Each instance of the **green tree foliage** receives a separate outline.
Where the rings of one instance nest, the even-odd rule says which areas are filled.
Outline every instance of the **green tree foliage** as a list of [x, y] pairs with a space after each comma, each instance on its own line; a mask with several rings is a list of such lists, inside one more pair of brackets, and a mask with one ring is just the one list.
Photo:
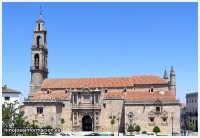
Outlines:
[[189, 125], [189, 130], [194, 131], [195, 131], [196, 128], [195, 127], [191, 122]]
[[35, 136], [40, 134], [38, 133], [29, 132], [23, 133], [24, 132], [13, 133], [15, 132], [10, 132], [9, 129], [14, 128], [22, 129], [29, 128], [39, 128], [36, 124], [37, 121], [34, 120], [32, 124], [27, 121], [25, 121], [25, 119], [22, 114], [17, 113], [18, 108], [16, 108], [16, 105], [19, 103], [16, 101], [13, 103], [6, 103], [2, 104], [2, 135], [5, 136]]
[[161, 132], [159, 127], [157, 126], [156, 126], [153, 128], [153, 132], [157, 133], [155, 134], [158, 135], [156, 134], [160, 132]]
[[129, 126], [127, 131], [131, 133], [131, 137], [132, 136], [132, 132], [134, 132], [135, 131], [133, 125], [131, 125]]
[[62, 132], [63, 130], [63, 125], [65, 122], [65, 121], [62, 117], [61, 121], [62, 127]]
[[3, 85], [5, 86], [2, 86], [2, 90], [5, 90], [7, 87], [7, 85]]
[[138, 133], [141, 129], [142, 128], [138, 125], [135, 126], [135, 131]]
[[113, 125], [115, 124], [115, 120], [116, 119], [112, 118], [110, 124], [111, 122], [112, 128], [112, 135], [113, 133]]

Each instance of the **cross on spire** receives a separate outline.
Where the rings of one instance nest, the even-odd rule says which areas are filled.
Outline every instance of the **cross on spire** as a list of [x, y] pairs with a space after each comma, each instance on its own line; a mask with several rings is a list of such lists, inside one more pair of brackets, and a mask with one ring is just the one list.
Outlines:
[[40, 16], [42, 13], [42, 9], [40, 4]]

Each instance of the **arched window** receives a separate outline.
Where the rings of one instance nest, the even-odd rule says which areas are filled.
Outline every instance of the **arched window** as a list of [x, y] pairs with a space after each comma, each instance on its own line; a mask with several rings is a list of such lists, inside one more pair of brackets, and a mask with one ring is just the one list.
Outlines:
[[34, 59], [34, 64], [36, 69], [39, 69], [39, 54], [35, 54]]
[[104, 92], [107, 93], [108, 91], [107, 87], [106, 89], [105, 87]]
[[38, 48], [41, 43], [41, 36], [37, 36], [37, 46]]
[[52, 91], [48, 89], [47, 92], [47, 94], [50, 94], [51, 92]]
[[38, 25], [38, 31], [40, 31], [40, 22]]

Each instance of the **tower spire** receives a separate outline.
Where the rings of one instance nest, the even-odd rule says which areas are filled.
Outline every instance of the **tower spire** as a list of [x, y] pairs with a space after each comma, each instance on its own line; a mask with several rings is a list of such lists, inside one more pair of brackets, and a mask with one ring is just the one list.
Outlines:
[[41, 90], [41, 86], [44, 79], [48, 78], [48, 51], [46, 39], [47, 32], [44, 26], [44, 21], [42, 20], [41, 13], [41, 7], [40, 9], [40, 13], [39, 18], [36, 22], [36, 24], [35, 28], [33, 32], [34, 36], [33, 37], [33, 41], [31, 49], [31, 65], [30, 70], [31, 74], [30, 91], [29, 98], [32, 98], [35, 93], [36, 92]]
[[163, 79], [168, 80], [168, 75], [166, 69], [165, 70]]
[[176, 77], [173, 65], [171, 68], [170, 75], [170, 89], [176, 96]]

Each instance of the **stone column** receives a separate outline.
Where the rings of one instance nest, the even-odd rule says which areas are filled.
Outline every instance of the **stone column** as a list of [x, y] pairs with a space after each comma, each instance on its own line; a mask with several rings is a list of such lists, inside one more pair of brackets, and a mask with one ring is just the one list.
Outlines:
[[96, 100], [95, 95], [96, 93], [95, 92], [93, 93], [94, 97], [94, 105], [96, 105]]
[[72, 118], [72, 123], [74, 126], [74, 112], [71, 113], [73, 113]]
[[43, 59], [42, 54], [39, 54], [39, 70], [41, 66], [42, 68], [42, 57]]
[[32, 61], [31, 59], [32, 63], [32, 64], [30, 65], [35, 66], [34, 54], [32, 52]]
[[74, 94], [72, 94], [72, 105], [74, 105]]
[[78, 95], [77, 93], [77, 106], [79, 104]]

